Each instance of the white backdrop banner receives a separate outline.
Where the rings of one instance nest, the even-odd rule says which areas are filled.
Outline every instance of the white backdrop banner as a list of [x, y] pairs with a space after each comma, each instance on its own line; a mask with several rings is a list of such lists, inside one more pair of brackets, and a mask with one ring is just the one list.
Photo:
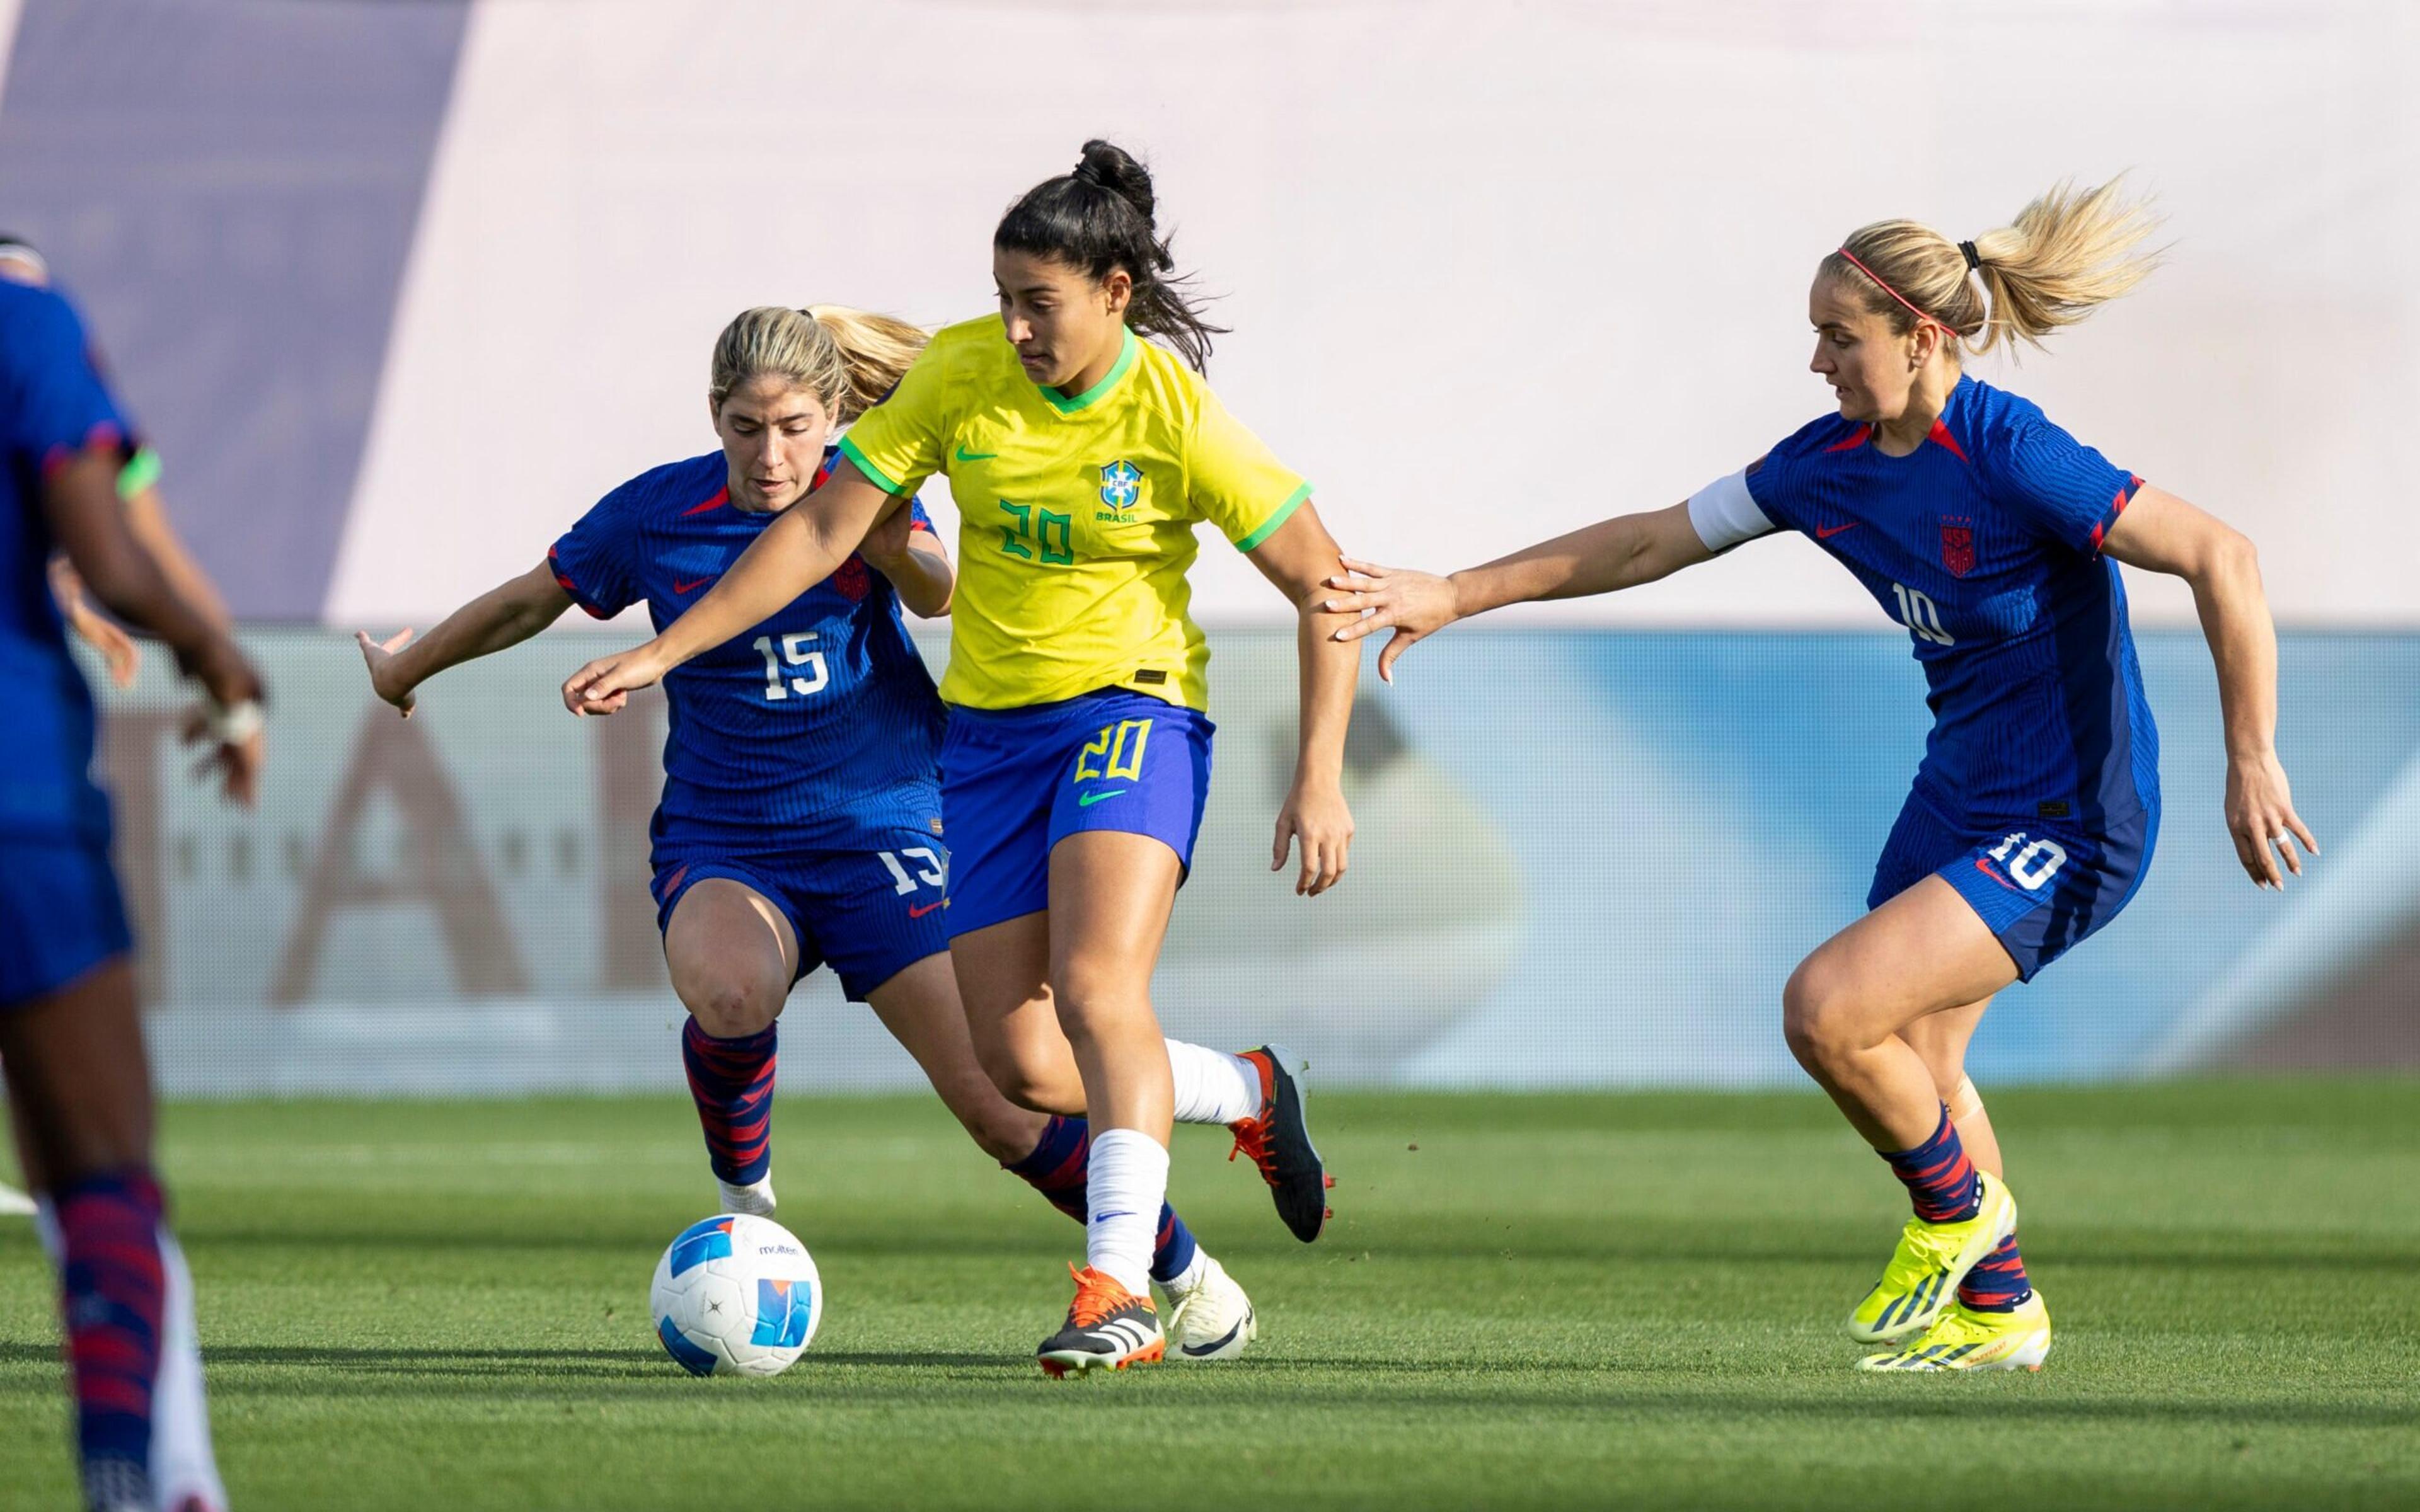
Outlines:
[[[2288, 622], [2339, 626], [2420, 624], [2420, 515], [2406, 499], [2403, 439], [2420, 407], [2420, 285], [2408, 273], [2420, 236], [2420, 8], [2398, 0], [1563, 0], [1479, 8], [1435, 0], [1207, 4], [1160, 0], [601, 0], [364, 7], [186, 4], [186, 0], [0, 0], [14, 43], [0, 109], [0, 202], [83, 295], [168, 459], [170, 494], [248, 614], [415, 624], [535, 562], [555, 532], [622, 478], [711, 445], [702, 397], [709, 343], [730, 315], [757, 302], [851, 301], [938, 324], [989, 310], [988, 234], [1008, 200], [1106, 134], [1149, 156], [1177, 247], [1232, 326], [1211, 371], [1233, 409], [1320, 486], [1319, 503], [1353, 551], [1448, 566], [1617, 511], [1671, 503], [1825, 409], [1804, 317], [1807, 275], [1848, 229], [1880, 217], [1916, 216], [1960, 237], [2001, 224], [2055, 180], [2125, 173], [2165, 211], [2170, 261], [2146, 286], [2018, 367], [1987, 366], [2120, 463], [2247, 529]], [[1848, 578], [1791, 541], [1630, 594], [1545, 611], [1561, 624], [1871, 625], [1873, 609]], [[1277, 623], [1284, 609], [1244, 563], [1206, 552], [1197, 603], [1214, 622]], [[2182, 622], [2188, 601], [2167, 581], [2138, 586], [2141, 618]]]

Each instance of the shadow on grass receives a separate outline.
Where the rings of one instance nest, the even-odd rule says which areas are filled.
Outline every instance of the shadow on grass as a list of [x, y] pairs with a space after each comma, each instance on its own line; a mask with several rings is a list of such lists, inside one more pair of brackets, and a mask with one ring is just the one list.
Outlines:
[[[295, 1367], [331, 1373], [492, 1376], [527, 1375], [682, 1379], [661, 1350], [641, 1347], [623, 1349], [520, 1349], [222, 1346], [207, 1350], [209, 1367]], [[970, 1366], [994, 1367], [1007, 1364], [1001, 1355], [955, 1352], [866, 1352], [817, 1351], [812, 1358], [827, 1365], [915, 1369]], [[57, 1364], [57, 1349], [0, 1342], [0, 1365], [29, 1363]]]
[[[1251, 1416], [1367, 1411], [1396, 1416], [1590, 1419], [1635, 1425], [1787, 1423], [1902, 1432], [1911, 1421], [1947, 1427], [1967, 1424], [2000, 1430], [2072, 1427], [2412, 1429], [2420, 1427], [2420, 1408], [2390, 1402], [2318, 1402], [2277, 1395], [2199, 1401], [2064, 1395], [2056, 1378], [2012, 1378], [1999, 1384], [1928, 1380], [1844, 1380], [1830, 1387], [1800, 1377], [1761, 1392], [1729, 1386], [1697, 1390], [1666, 1365], [1510, 1365], [1335, 1356], [1154, 1370], [1109, 1390], [1072, 1391], [1043, 1380], [1021, 1355], [958, 1351], [819, 1351], [780, 1380], [700, 1387], [650, 1349], [303, 1348], [254, 1346], [209, 1350], [225, 1396], [334, 1398], [494, 1393], [530, 1403], [595, 1401], [596, 1388], [627, 1384], [711, 1393], [717, 1411], [794, 1411], [803, 1397], [884, 1411], [1050, 1410], [1079, 1402], [1092, 1411], [1166, 1412], [1172, 1391], [1198, 1408]], [[0, 1365], [57, 1362], [54, 1349], [0, 1342]], [[1567, 1381], [1567, 1389], [1542, 1388], [1541, 1378]]]

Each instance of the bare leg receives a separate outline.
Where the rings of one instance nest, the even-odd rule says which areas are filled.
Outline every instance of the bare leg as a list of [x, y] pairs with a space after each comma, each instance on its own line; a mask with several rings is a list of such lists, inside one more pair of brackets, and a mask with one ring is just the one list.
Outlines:
[[947, 1107], [986, 1153], [1004, 1164], [1018, 1161], [1034, 1149], [1048, 1117], [1011, 1103], [979, 1064], [949, 957], [936, 953], [903, 969], [869, 994], [869, 1004], [896, 1041], [914, 1057]]
[[1916, 1021], [1901, 1031], [1901, 1036], [1926, 1063], [1940, 1101], [1947, 1106], [1951, 1120], [1970, 1159], [1979, 1168], [1997, 1179], [2004, 1176], [2001, 1151], [1988, 1110], [1964, 1069], [1964, 1052], [1991, 999], [1985, 999]]
[[24, 1175], [37, 1191], [64, 1186], [88, 1175], [148, 1163], [153, 1131], [153, 1104], [130, 961], [120, 958], [98, 968], [54, 994], [0, 1013], [0, 1048]]
[[759, 893], [734, 879], [709, 878], [690, 887], [678, 903], [666, 930], [665, 951], [675, 991], [706, 1034], [718, 1039], [734, 1039], [759, 1033], [772, 1025], [782, 1010], [797, 972], [799, 947], [785, 914]]
[[1050, 980], [1061, 1025], [1074, 1054], [1095, 1128], [1140, 1130], [1165, 1147], [1171, 1129], [1173, 1093], [1168, 1054], [1150, 999], [1150, 980], [1171, 911], [1181, 868], [1174, 852], [1157, 839], [1119, 832], [1098, 831], [1069, 836], [1053, 850], [1050, 867]]
[[951, 958], [977, 1059], [1000, 1091], [1016, 1105], [1045, 1114], [1081, 1117], [1087, 1112], [1083, 1085], [1050, 986], [1051, 916], [1038, 911], [954, 937], [951, 946]]
[[1885, 1152], [1912, 1149], [1931, 1136], [1940, 1120], [1940, 1100], [1931, 1071], [1900, 1032], [1920, 1018], [1978, 1004], [2016, 980], [2015, 964], [1969, 905], [1942, 879], [1929, 876], [1836, 934], [1803, 962], [1784, 991], [1785, 1032], [1793, 1054], [1873, 1148]]

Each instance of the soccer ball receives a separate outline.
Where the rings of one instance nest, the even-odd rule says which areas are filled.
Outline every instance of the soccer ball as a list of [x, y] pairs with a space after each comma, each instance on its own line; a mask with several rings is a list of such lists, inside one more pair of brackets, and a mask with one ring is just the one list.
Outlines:
[[786, 1369], [805, 1350], [822, 1319], [822, 1296], [816, 1265], [798, 1239], [778, 1224], [762, 1217], [724, 1214], [695, 1223], [675, 1237], [656, 1268], [649, 1299], [659, 1342], [682, 1367], [697, 1376], [722, 1372], [768, 1377]]

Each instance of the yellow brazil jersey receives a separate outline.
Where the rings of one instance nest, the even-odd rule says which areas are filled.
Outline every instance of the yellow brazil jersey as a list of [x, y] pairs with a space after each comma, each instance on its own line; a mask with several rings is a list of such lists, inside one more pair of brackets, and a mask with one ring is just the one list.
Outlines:
[[1187, 571], [1198, 554], [1194, 525], [1206, 519], [1241, 549], [1251, 550], [1288, 518], [1311, 490], [1225, 410], [1204, 381], [1170, 352], [1127, 333], [1118, 362], [1095, 388], [1072, 399], [1030, 380], [996, 316], [948, 327], [936, 335], [889, 398], [855, 422], [839, 448], [873, 482], [902, 494], [944, 472], [962, 520], [951, 659], [939, 691], [946, 702], [985, 710], [1033, 706], [1115, 686], [1206, 710], [1207, 644], [1190, 615]]

